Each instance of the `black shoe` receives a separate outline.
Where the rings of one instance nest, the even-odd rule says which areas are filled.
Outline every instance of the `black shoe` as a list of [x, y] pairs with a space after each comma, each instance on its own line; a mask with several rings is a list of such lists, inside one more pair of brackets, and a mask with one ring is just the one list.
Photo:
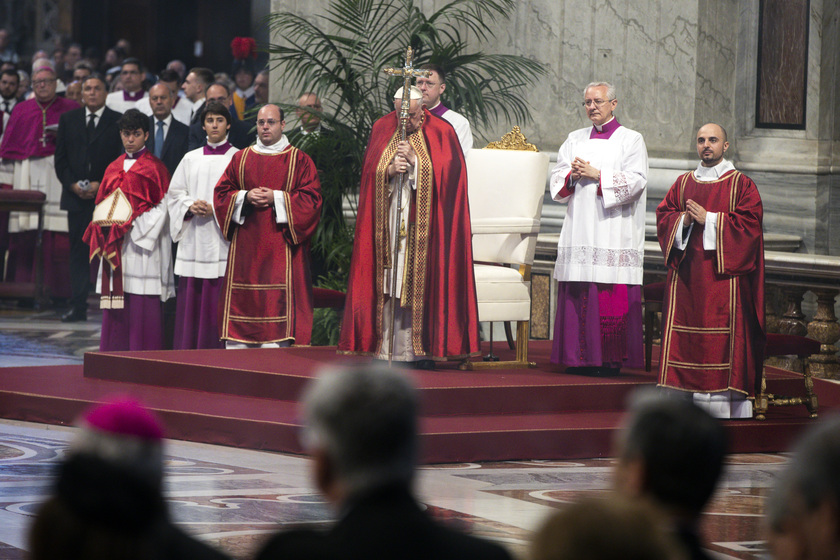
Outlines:
[[421, 370], [435, 370], [435, 361], [427, 359], [422, 360], [416, 361], [412, 363], [414, 369]]
[[565, 368], [565, 373], [574, 375], [578, 375], [589, 376], [597, 374], [598, 368], [591, 366], [574, 366]]
[[597, 368], [596, 376], [603, 377], [612, 377], [620, 375], [620, 368], [616, 367], [608, 367], [604, 366], [604, 367]]
[[72, 322], [82, 322], [87, 320], [87, 315], [86, 310], [82, 309], [72, 308], [61, 316], [61, 322], [69, 323]]

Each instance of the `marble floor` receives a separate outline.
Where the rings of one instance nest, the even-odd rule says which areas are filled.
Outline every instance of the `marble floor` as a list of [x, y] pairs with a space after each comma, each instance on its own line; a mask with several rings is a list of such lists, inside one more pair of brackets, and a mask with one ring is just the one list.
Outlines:
[[[333, 514], [314, 489], [309, 476], [310, 460], [300, 457], [169, 440], [166, 446], [166, 493], [173, 519], [190, 533], [238, 558], [250, 558], [269, 533], [295, 524], [326, 525]], [[547, 514], [583, 496], [610, 491], [612, 459], [566, 462], [525, 461], [496, 463], [435, 465], [420, 469], [416, 488], [422, 502], [436, 518], [507, 546], [519, 558], [524, 558], [529, 536]], [[76, 429], [12, 421], [0, 421], [0, 559], [24, 558], [27, 528], [39, 503], [50, 490], [52, 468]], [[710, 549], [721, 557], [749, 559], [765, 556], [761, 533], [762, 502], [775, 474], [787, 460], [781, 455], [736, 455], [729, 458], [725, 474], [702, 524]]]
[[[168, 440], [166, 451], [166, 491], [173, 519], [187, 531], [241, 559], [249, 558], [271, 532], [296, 524], [323, 525], [330, 523], [333, 514], [314, 489], [309, 476], [308, 458]], [[422, 502], [436, 518], [502, 544], [519, 558], [525, 558], [529, 537], [547, 514], [584, 495], [608, 492], [611, 486], [612, 459], [565, 462], [527, 461], [474, 464], [452, 464], [422, 467], [416, 487]], [[75, 429], [0, 419], [0, 560], [24, 558], [26, 535], [33, 513], [50, 489], [52, 470]], [[703, 519], [703, 532], [711, 550], [719, 557], [749, 560], [766, 556], [761, 527], [763, 500], [776, 474], [787, 460], [784, 455], [731, 455], [719, 489]], [[83, 352], [98, 348], [100, 316], [94, 311], [87, 323], [62, 324], [59, 320], [60, 310], [35, 311], [0, 303], [0, 366], [81, 364]]]

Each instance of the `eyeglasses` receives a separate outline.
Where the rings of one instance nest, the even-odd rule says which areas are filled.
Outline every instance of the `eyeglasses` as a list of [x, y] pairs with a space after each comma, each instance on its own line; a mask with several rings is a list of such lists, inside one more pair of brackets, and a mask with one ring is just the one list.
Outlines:
[[595, 99], [597, 100], [587, 100], [582, 103], [583, 106], [587, 107], [591, 107], [593, 104], [599, 106], [599, 107], [613, 100], [599, 100]]
[[32, 85], [35, 86], [42, 86], [46, 85], [50, 83], [56, 82], [56, 78], [52, 78], [48, 79], [40, 79], [32, 81]]
[[267, 125], [270, 127], [272, 127], [283, 122], [284, 121], [278, 121], [273, 119], [263, 120], [262, 119], [257, 121], [257, 125], [261, 127]]

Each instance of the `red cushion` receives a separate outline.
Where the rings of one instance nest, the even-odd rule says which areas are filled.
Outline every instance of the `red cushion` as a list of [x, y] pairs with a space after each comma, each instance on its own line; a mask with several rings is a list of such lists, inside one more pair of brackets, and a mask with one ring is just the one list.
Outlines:
[[0, 190], [0, 202], [42, 202], [46, 200], [46, 193], [36, 190], [1, 189]]
[[345, 293], [336, 290], [314, 287], [313, 290], [314, 308], [343, 308], [345, 304]]
[[774, 333], [768, 333], [765, 348], [765, 357], [771, 356], [794, 355], [804, 357], [819, 353], [821, 345], [819, 341], [805, 337], [793, 335]]

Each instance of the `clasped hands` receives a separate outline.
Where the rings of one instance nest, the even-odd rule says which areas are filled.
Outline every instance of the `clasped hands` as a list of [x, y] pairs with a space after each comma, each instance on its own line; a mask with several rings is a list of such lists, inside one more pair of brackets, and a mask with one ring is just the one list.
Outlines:
[[90, 181], [90, 188], [86, 189], [82, 189], [76, 182], [71, 185], [71, 190], [75, 194], [82, 199], [94, 199], [96, 196], [101, 182]]
[[246, 194], [246, 201], [258, 208], [265, 208], [274, 204], [274, 191], [266, 187], [258, 187], [254, 189], [248, 190]]
[[683, 223], [684, 227], [688, 227], [695, 221], [701, 225], [705, 225], [707, 212], [703, 207], [691, 199], [686, 200], [686, 211]]
[[189, 212], [195, 216], [202, 217], [206, 217], [212, 215], [213, 209], [211, 205], [207, 202], [203, 200], [196, 200], [189, 208]]
[[589, 162], [584, 160], [579, 157], [575, 157], [575, 158], [571, 165], [572, 169], [571, 172], [571, 178], [575, 181], [579, 180], [582, 177], [588, 178], [597, 181], [600, 177], [600, 170], [593, 167]]
[[389, 177], [392, 177], [398, 174], [407, 172], [409, 168], [414, 166], [416, 161], [416, 156], [414, 151], [410, 144], [406, 141], [400, 141], [397, 146], [397, 152], [388, 168]]

